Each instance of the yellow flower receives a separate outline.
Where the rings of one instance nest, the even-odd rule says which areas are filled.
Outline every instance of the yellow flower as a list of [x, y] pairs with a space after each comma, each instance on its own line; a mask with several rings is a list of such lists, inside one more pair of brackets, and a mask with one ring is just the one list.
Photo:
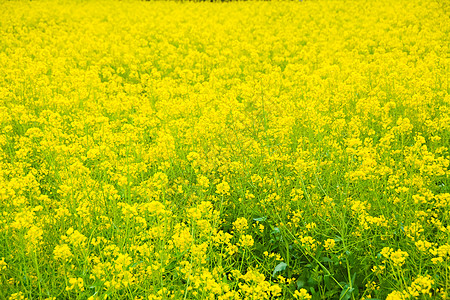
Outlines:
[[209, 187], [209, 180], [206, 176], [200, 175], [197, 180], [197, 181], [199, 185], [200, 186], [206, 189], [207, 188]]
[[7, 269], [8, 268], [8, 264], [5, 262], [5, 258], [3, 256], [0, 261], [0, 271], [3, 271]]
[[70, 291], [76, 289], [74, 290], [80, 291], [84, 291], [84, 282], [82, 278], [69, 278], [69, 286], [66, 286], [66, 291]]
[[302, 244], [302, 245], [307, 251], [311, 251], [311, 252], [315, 251], [317, 247], [317, 243], [315, 239], [310, 236], [304, 236], [306, 237], [301, 237], [300, 240]]
[[409, 297], [404, 294], [403, 292], [395, 291], [394, 291], [387, 296], [386, 300], [405, 300], [409, 298]]
[[409, 256], [408, 253], [399, 249], [398, 250], [392, 253], [391, 252], [390, 258], [392, 261], [394, 265], [399, 267], [403, 265], [405, 262], [407, 257]]
[[375, 266], [371, 269], [372, 271], [373, 272], [378, 276], [382, 274], [384, 272], [385, 268], [385, 266], [381, 265], [379, 266]]
[[[448, 210], [450, 206], [448, 133], [450, 128], [448, 81], [448, 16], [435, 1], [336, 1], [244, 3], [234, 1], [225, 7], [170, 2], [88, 1], [7, 1], [1, 0], [0, 87], [0, 233], [9, 246], [1, 248], [0, 267], [1, 297], [23, 299], [41, 287], [46, 295], [50, 278], [67, 283], [67, 296], [97, 299], [125, 295], [128, 288], [137, 299], [252, 299], [289, 298], [289, 279], [281, 277], [275, 286], [266, 265], [283, 259], [271, 245], [253, 252], [258, 240], [296, 244], [308, 256], [341, 251], [340, 242], [323, 237], [345, 222], [351, 223], [352, 231], [342, 238], [350, 245], [359, 245], [355, 262], [366, 270], [369, 266], [365, 255], [381, 250], [372, 276], [382, 281], [380, 287], [365, 277], [366, 292], [380, 288], [382, 296], [401, 286], [403, 290], [391, 293], [390, 299], [444, 297], [446, 281], [424, 275], [413, 279], [410, 271], [391, 277], [387, 270], [398, 273], [407, 265], [414, 266], [423, 261], [428, 274], [444, 274], [450, 262]], [[235, 267], [244, 273], [254, 267], [262, 268], [230, 281], [224, 279]], [[88, 279], [105, 285], [92, 293], [81, 293]], [[36, 260], [43, 266], [26, 275], [26, 283], [18, 274]], [[291, 289], [291, 297], [307, 299], [312, 297], [304, 290]], [[265, 222], [254, 222], [249, 218], [265, 216]], [[52, 261], [44, 261], [49, 248]], [[56, 277], [47, 275], [53, 265]], [[59, 240], [60, 228], [68, 229]], [[397, 249], [413, 241], [413, 247]], [[183, 280], [175, 279], [180, 269]], [[292, 17], [300, 14], [313, 17]]]
[[388, 259], [389, 259], [391, 254], [393, 251], [393, 249], [389, 247], [384, 247], [381, 251], [382, 256]]
[[248, 227], [248, 222], [246, 218], [245, 218], [242, 217], [235, 220], [237, 221], [233, 222], [233, 227], [237, 232], [241, 232], [246, 230]]
[[68, 245], [66, 244], [61, 244], [63, 245], [59, 245], [55, 246], [55, 248], [53, 252], [54, 256], [55, 259], [59, 260], [68, 261], [72, 256], [73, 255]]
[[7, 299], [12, 300], [27, 300], [28, 298], [24, 296], [22, 292], [17, 292], [19, 293], [15, 293], [11, 294], [11, 296]]
[[207, 257], [208, 243], [204, 242], [204, 243], [198, 245], [194, 245], [192, 246], [191, 255], [193, 259], [193, 261], [195, 261], [202, 264], [206, 263]]
[[448, 260], [450, 257], [450, 245], [448, 244], [447, 244], [440, 246], [437, 250], [437, 252], [438, 256], [446, 260]]
[[180, 226], [177, 225], [175, 231], [176, 229], [176, 233], [173, 235], [172, 239], [175, 247], [181, 252], [182, 252], [186, 250], [191, 246], [193, 242], [193, 238], [190, 232], [190, 229], [186, 227]]
[[334, 239], [327, 239], [326, 241], [325, 239], [324, 247], [326, 250], [330, 250], [334, 248], [336, 244]]
[[159, 190], [162, 190], [168, 183], [169, 182], [168, 177], [165, 173], [159, 172], [158, 172], [154, 174], [153, 179], [153, 183], [155, 187]]
[[223, 181], [217, 185], [216, 190], [217, 194], [222, 195], [230, 195], [230, 188], [229, 184], [225, 181]]
[[87, 237], [82, 234], [77, 230], [75, 230], [71, 227], [66, 231], [67, 237], [65, 234], [62, 238], [63, 241], [68, 242], [75, 246], [83, 246], [86, 244], [87, 238]]
[[411, 285], [408, 289], [409, 294], [419, 296], [420, 294], [427, 295], [431, 297], [431, 289], [434, 283], [434, 281], [429, 274], [425, 276], [418, 276]]
[[231, 256], [232, 255], [236, 253], [237, 253], [238, 249], [239, 248], [235, 245], [229, 244], [227, 244], [226, 250], [228, 254], [229, 255]]
[[306, 289], [302, 288], [300, 290], [296, 290], [294, 293], [294, 298], [300, 300], [308, 300], [312, 298], [312, 296], [308, 293]]
[[426, 252], [431, 248], [432, 244], [429, 242], [425, 240], [420, 240], [415, 242], [416, 247], [422, 252]]
[[254, 245], [254, 241], [252, 236], [250, 235], [242, 235], [239, 241], [239, 245], [243, 247], [250, 247]]
[[398, 250], [394, 252], [392, 248], [386, 247], [384, 247], [381, 252], [382, 256], [390, 260], [394, 265], [399, 267], [403, 265], [407, 257], [409, 256], [408, 253], [403, 251], [399, 249]]

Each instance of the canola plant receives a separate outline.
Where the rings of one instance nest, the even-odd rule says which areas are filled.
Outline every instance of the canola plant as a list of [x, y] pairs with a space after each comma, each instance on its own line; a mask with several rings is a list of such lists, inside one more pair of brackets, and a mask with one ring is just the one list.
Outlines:
[[121, 1], [0, 1], [0, 299], [220, 299], [450, 299], [450, 182], [449, 178], [450, 100], [449, 11], [444, 1], [390, 0], [210, 3]]

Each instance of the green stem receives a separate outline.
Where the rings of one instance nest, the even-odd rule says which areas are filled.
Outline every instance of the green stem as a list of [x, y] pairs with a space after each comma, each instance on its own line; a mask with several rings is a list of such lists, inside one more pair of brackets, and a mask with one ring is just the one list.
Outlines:
[[36, 249], [34, 249], [33, 254], [34, 252], [33, 258], [36, 270], [37, 278], [38, 282], [39, 294], [39, 299], [42, 299], [42, 291], [41, 282], [41, 277], [39, 269], [37, 260], [37, 256]]
[[239, 270], [242, 274], [243, 263], [245, 258], [246, 251], [245, 247], [244, 250], [241, 263]]

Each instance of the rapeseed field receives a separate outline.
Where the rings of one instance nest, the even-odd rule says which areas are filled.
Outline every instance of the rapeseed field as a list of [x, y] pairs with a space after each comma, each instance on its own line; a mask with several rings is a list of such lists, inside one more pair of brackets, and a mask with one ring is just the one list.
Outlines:
[[450, 299], [450, 182], [449, 178], [450, 100], [449, 10], [444, 1], [395, 0], [196, 3], [187, 2], [94, 1], [0, 1], [0, 299], [219, 299], [353, 299]]

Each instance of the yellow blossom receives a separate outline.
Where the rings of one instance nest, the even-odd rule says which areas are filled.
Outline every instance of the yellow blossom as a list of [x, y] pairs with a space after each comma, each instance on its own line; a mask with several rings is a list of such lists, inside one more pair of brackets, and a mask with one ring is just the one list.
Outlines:
[[68, 245], [67, 244], [63, 244], [61, 245], [56, 245], [54, 251], [53, 250], [54, 258], [58, 260], [60, 260], [58, 259], [65, 261], [69, 260], [73, 255]]
[[220, 195], [230, 195], [230, 188], [229, 184], [225, 181], [222, 181], [222, 182], [218, 184], [216, 188], [216, 192]]
[[7, 269], [8, 268], [8, 264], [5, 262], [5, 258], [3, 256], [0, 261], [0, 271], [3, 271]]
[[252, 236], [250, 235], [245, 235], [241, 236], [239, 241], [239, 245], [243, 247], [250, 247], [254, 245], [254, 241]]
[[237, 232], [241, 232], [246, 230], [248, 227], [248, 223], [246, 218], [240, 217], [242, 218], [237, 218], [236, 221], [233, 222], [233, 227]]
[[302, 288], [300, 290], [296, 290], [294, 293], [294, 298], [297, 299], [302, 300], [300, 299], [307, 300], [308, 300], [312, 298], [312, 296], [308, 293], [306, 289]]
[[325, 239], [324, 247], [326, 250], [330, 250], [334, 248], [336, 244], [334, 239], [327, 239], [326, 241]]

